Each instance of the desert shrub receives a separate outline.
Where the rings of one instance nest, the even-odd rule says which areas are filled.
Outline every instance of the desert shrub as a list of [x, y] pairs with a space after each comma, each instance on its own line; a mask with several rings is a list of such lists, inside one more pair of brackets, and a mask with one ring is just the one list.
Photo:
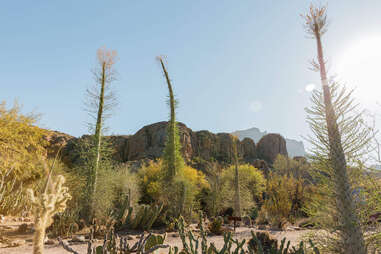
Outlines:
[[140, 196], [138, 185], [138, 181], [136, 175], [130, 172], [128, 168], [122, 167], [115, 168], [117, 169], [100, 170], [98, 177], [98, 184], [97, 189], [95, 193], [94, 200], [94, 213], [97, 223], [103, 224], [108, 222], [113, 215], [120, 209], [122, 204], [127, 196], [128, 196], [131, 207], [136, 207]]
[[266, 188], [266, 198], [261, 209], [262, 210], [260, 219], [262, 222], [267, 221], [274, 226], [280, 227], [283, 221], [293, 221], [298, 218], [307, 216], [306, 207], [318, 197], [316, 193], [316, 187], [310, 174], [311, 166], [304, 160], [299, 160], [291, 159], [282, 155], [278, 155], [273, 165], [274, 169], [269, 175]]
[[[174, 178], [171, 184], [164, 181], [164, 175], [165, 171], [163, 169], [161, 160], [155, 162], [151, 162], [147, 165], [142, 167], [138, 174], [139, 178], [140, 188], [142, 195], [140, 201], [145, 204], [158, 203], [163, 203], [168, 208], [170, 203], [174, 211], [182, 209], [183, 215], [188, 218], [192, 218], [192, 211], [199, 209], [199, 201], [197, 198], [203, 188], [210, 188], [203, 173], [189, 166], [184, 166], [181, 172], [178, 173]], [[175, 213], [171, 214], [169, 210], [168, 216], [175, 216]], [[173, 203], [173, 200], [179, 200], [180, 202]], [[185, 195], [182, 194], [185, 190]]]
[[45, 147], [46, 142], [44, 138], [46, 131], [34, 126], [37, 122], [38, 116], [31, 114], [25, 115], [21, 113], [21, 108], [16, 102], [11, 109], [7, 109], [5, 101], [0, 104], [0, 152], [1, 156], [0, 161], [0, 214], [12, 214], [16, 215], [29, 210], [30, 206], [28, 205], [24, 190], [27, 188], [32, 188], [35, 184], [44, 174], [44, 169], [40, 161], [45, 154]]
[[[263, 175], [259, 170], [254, 167], [250, 165], [246, 164], [247, 165], [240, 165], [238, 169], [239, 169], [239, 174], [240, 176], [239, 181], [241, 208], [244, 214], [248, 213], [251, 207], [256, 206], [256, 201], [260, 200], [263, 192], [265, 188], [265, 179]], [[227, 208], [232, 206], [233, 202], [234, 194], [233, 190], [234, 184], [234, 167], [232, 166], [223, 171], [222, 176], [222, 187], [221, 191], [218, 195], [222, 195], [223, 199], [221, 199], [222, 204], [222, 208]]]
[[223, 227], [223, 225], [224, 221], [222, 217], [219, 216], [217, 217], [212, 218], [208, 225], [208, 228], [209, 232], [215, 235], [222, 235], [225, 231]]
[[[98, 176], [98, 186], [95, 197], [94, 204], [94, 212], [96, 221], [100, 226], [108, 224], [113, 219], [115, 214], [122, 212], [123, 203], [128, 195], [130, 199], [130, 205], [135, 207], [140, 197], [139, 186], [137, 175], [131, 172], [125, 166], [112, 165], [112, 167], [106, 168], [102, 168]], [[60, 162], [55, 162], [54, 174], [64, 175], [66, 179], [65, 185], [69, 188], [69, 192], [72, 197], [67, 204], [67, 209], [62, 213], [58, 213], [54, 218], [54, 222], [50, 228], [50, 233], [55, 236], [65, 236], [74, 232], [84, 226], [84, 224], [89, 225], [88, 216], [89, 201], [87, 179], [86, 171], [87, 169], [86, 164], [82, 164], [82, 167], [78, 166], [74, 168], [69, 168]], [[100, 164], [104, 166], [106, 164]]]
[[271, 173], [268, 181], [266, 195], [267, 193], [267, 198], [264, 202], [262, 208], [267, 216], [270, 223], [275, 226], [278, 226], [282, 219], [289, 219], [291, 214], [292, 204], [292, 192], [294, 188], [295, 184], [295, 179], [291, 177], [276, 175], [278, 174]]
[[163, 191], [161, 187], [161, 161], [156, 162], [150, 161], [148, 165], [144, 165], [138, 172], [140, 190], [141, 192], [141, 200], [140, 198], [141, 203], [148, 204], [160, 201], [163, 195]]
[[83, 185], [81, 186], [78, 201], [75, 206], [70, 205], [69, 208], [79, 207], [79, 218], [85, 220], [87, 224], [92, 224], [91, 218], [95, 219], [98, 224], [108, 223], [113, 218], [113, 214], [118, 213], [126, 197], [129, 193], [130, 203], [134, 207], [140, 198], [138, 179], [135, 174], [130, 172], [128, 168], [118, 164], [111, 158], [115, 148], [112, 145], [109, 140], [105, 140], [100, 148], [102, 155], [98, 166], [95, 192], [93, 194], [94, 188], [94, 163], [97, 152], [95, 148], [95, 140], [93, 136], [83, 136], [80, 141], [74, 144], [74, 148], [78, 154], [77, 162], [75, 166], [68, 171], [83, 181]]

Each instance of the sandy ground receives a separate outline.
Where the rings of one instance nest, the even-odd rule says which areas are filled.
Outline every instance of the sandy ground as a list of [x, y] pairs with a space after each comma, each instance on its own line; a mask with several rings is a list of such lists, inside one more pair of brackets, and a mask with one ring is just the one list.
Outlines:
[[[8, 222], [0, 224], [0, 239], [3, 238], [16, 242], [21, 240], [22, 245], [17, 247], [5, 247], [5, 244], [0, 244], [0, 254], [21, 254], [32, 253], [32, 233], [24, 234], [15, 233], [15, 231], [19, 225], [26, 222], [14, 221], [8, 221]], [[275, 237], [280, 241], [285, 237], [290, 240], [292, 245], [294, 245], [300, 241], [302, 236], [311, 230], [303, 230], [295, 231], [297, 230], [283, 231], [273, 231], [267, 230], [271, 236]], [[239, 227], [234, 234], [234, 238], [239, 240], [251, 238], [251, 231], [266, 231], [264, 230], [256, 230], [255, 228]], [[60, 254], [69, 253], [62, 248], [57, 242], [51, 245], [45, 245], [45, 254]], [[182, 244], [181, 240], [176, 233], [167, 233], [167, 237], [165, 243], [171, 246], [178, 246], [181, 250]], [[217, 248], [221, 248], [223, 245], [223, 236], [211, 236], [207, 238], [209, 242], [213, 242]], [[87, 243], [74, 243], [69, 246], [79, 252], [85, 254], [87, 249]], [[132, 236], [133, 240], [129, 240], [129, 243], [132, 244], [137, 241], [137, 235], [129, 235]], [[162, 251], [158, 251], [157, 253], [167, 253], [167, 249]], [[98, 241], [96, 245], [101, 245], [103, 241]]]

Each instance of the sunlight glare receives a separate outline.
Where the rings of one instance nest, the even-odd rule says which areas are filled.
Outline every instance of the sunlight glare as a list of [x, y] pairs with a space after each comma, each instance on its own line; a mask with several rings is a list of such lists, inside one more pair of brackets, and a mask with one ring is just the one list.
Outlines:
[[369, 37], [355, 42], [351, 45], [343, 50], [341, 56], [337, 59], [339, 60], [335, 71], [339, 80], [343, 82], [347, 87], [354, 88], [355, 90], [354, 94], [362, 105], [368, 108], [374, 108], [377, 102], [381, 102], [380, 97], [381, 99], [381, 65], [380, 67], [381, 59], [381, 36], [376, 37]]

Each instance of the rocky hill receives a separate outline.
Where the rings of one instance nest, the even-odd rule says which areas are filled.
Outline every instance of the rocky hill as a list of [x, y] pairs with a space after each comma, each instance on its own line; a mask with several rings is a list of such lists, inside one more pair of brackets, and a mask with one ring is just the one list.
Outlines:
[[[180, 123], [178, 124], [183, 156], [187, 163], [201, 169], [205, 168], [209, 162], [216, 161], [222, 164], [228, 164], [232, 162], [233, 158], [232, 152], [233, 148], [233, 136], [228, 133], [219, 133], [215, 134], [205, 130], [199, 131], [193, 131], [184, 124]], [[142, 128], [133, 135], [129, 135], [111, 136], [107, 137], [113, 145], [114, 151], [114, 159], [123, 163], [128, 163], [150, 159], [151, 160], [161, 157], [165, 145], [166, 137], [167, 122], [158, 122]], [[269, 163], [273, 162], [277, 154], [288, 155], [285, 139], [278, 134], [266, 134], [261, 138], [257, 144], [250, 138], [243, 138], [239, 143], [238, 149], [239, 155], [244, 162], [253, 164], [258, 167], [263, 167]], [[76, 163], [79, 157], [76, 145], [90, 137], [85, 135], [79, 138], [73, 137], [69, 135], [57, 132], [53, 132], [45, 138], [49, 141], [48, 152], [49, 156], [54, 156], [62, 145], [61, 157], [64, 162], [70, 166]]]
[[[285, 138], [287, 150], [290, 157], [303, 156], [307, 155], [306, 154], [306, 153], [303, 142], [292, 139]], [[261, 131], [257, 128], [254, 127], [246, 130], [242, 130], [233, 132], [232, 134], [236, 136], [241, 140], [245, 138], [249, 138], [253, 139], [256, 144], [263, 136], [267, 135], [267, 131]]]

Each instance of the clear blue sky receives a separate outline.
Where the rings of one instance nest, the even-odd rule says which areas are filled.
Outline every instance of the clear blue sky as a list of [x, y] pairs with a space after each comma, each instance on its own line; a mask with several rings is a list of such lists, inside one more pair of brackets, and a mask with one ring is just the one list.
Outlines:
[[[308, 70], [309, 60], [316, 55], [314, 41], [306, 38], [299, 14], [307, 10], [310, 1], [230, 0], [207, 1], [203, 0], [181, 1], [132, 0], [108, 1], [85, 0], [45, 1], [3, 1], [0, 10], [1, 93], [0, 98], [11, 104], [16, 98], [23, 106], [24, 112], [34, 111], [42, 114], [40, 125], [47, 128], [64, 132], [77, 136], [87, 133], [86, 123], [89, 119], [83, 109], [86, 88], [93, 84], [91, 69], [96, 65], [96, 50], [102, 46], [117, 50], [120, 59], [116, 66], [119, 74], [115, 85], [119, 102], [112, 118], [107, 123], [112, 134], [132, 134], [145, 125], [167, 119], [168, 111], [166, 104], [167, 89], [159, 66], [155, 59], [157, 55], [167, 55], [169, 73], [173, 81], [175, 92], [179, 101], [178, 120], [195, 130], [206, 129], [215, 132], [227, 132], [254, 127], [298, 139], [309, 133], [304, 108], [309, 105], [309, 94], [304, 88], [310, 83], [319, 85], [319, 75]], [[328, 12], [330, 25], [328, 34], [324, 37], [327, 59], [334, 59], [336, 55], [348, 42], [367, 34], [381, 32], [381, 1], [330, 1]]]

